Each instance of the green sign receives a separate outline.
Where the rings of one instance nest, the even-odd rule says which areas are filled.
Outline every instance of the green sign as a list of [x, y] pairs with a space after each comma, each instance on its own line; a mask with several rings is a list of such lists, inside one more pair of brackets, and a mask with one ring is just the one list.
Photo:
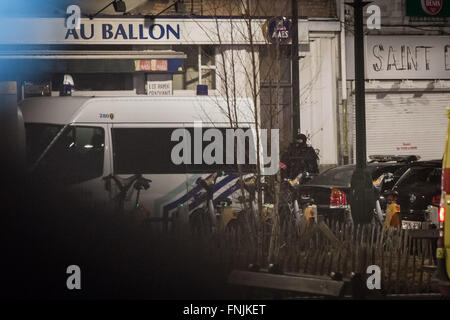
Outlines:
[[415, 17], [450, 17], [450, 0], [406, 0], [406, 16]]

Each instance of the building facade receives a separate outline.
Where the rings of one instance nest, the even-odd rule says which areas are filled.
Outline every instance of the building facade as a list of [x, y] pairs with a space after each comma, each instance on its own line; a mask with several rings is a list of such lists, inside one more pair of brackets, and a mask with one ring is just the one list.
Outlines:
[[[449, 27], [450, 5], [447, 1], [401, 0], [392, 1], [376, 0], [370, 4], [376, 4], [380, 9], [381, 24], [379, 29], [366, 29], [365, 51], [367, 153], [369, 155], [381, 154], [418, 155], [425, 160], [442, 158], [446, 132], [446, 108], [450, 106], [450, 46]], [[347, 141], [343, 140], [341, 154], [345, 150], [350, 160], [355, 157], [354, 94], [353, 18], [351, 8], [346, 8], [345, 24], [346, 30], [346, 82], [344, 86], [346, 92], [340, 92], [341, 97], [347, 95], [348, 101], [341, 99], [340, 116], [348, 120], [341, 127], [342, 136], [346, 135]], [[372, 14], [365, 12], [365, 19], [369, 19]], [[349, 103], [346, 111], [345, 107], [345, 102]]]
[[[292, 136], [292, 114], [290, 48], [289, 41], [272, 43], [267, 34], [268, 21], [275, 17], [291, 16], [290, 1], [235, 1], [203, 0], [181, 1], [182, 6], [174, 6], [172, 1], [148, 1], [130, 0], [125, 2], [127, 6], [126, 12], [115, 12], [112, 5], [98, 15], [94, 15], [110, 1], [49, 2], [41, 11], [27, 15], [3, 17], [0, 23], [1, 62], [6, 66], [2, 73], [3, 80], [17, 81], [20, 98], [38, 95], [59, 95], [65, 75], [70, 74], [75, 84], [72, 95], [174, 95], [185, 96], [202, 94], [226, 96], [233, 98], [245, 96], [255, 98], [263, 126], [280, 128], [282, 148], [286, 147]], [[323, 167], [339, 164], [339, 122], [338, 111], [340, 27], [337, 10], [339, 3], [335, 1], [300, 0], [299, 5], [300, 105], [301, 131], [310, 138], [310, 142], [320, 153], [320, 162]], [[80, 25], [74, 29], [67, 28], [68, 15], [65, 10], [71, 4], [77, 4], [81, 9]]]

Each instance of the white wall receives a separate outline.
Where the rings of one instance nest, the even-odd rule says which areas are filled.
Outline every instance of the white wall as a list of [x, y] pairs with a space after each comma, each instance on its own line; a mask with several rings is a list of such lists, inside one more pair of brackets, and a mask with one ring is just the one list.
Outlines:
[[[337, 50], [338, 39], [335, 35], [330, 36], [310, 38], [310, 52], [301, 52], [305, 57], [300, 60], [300, 101], [301, 131], [311, 137], [310, 142], [313, 147], [320, 149], [320, 165], [332, 165], [338, 163], [336, 100], [337, 90], [338, 54]], [[231, 76], [234, 67], [236, 75], [236, 90], [237, 96], [244, 96], [251, 97], [251, 87], [250, 80], [252, 75], [251, 62], [251, 54], [249, 46], [233, 46], [234, 60], [231, 56], [232, 50], [230, 46], [222, 46], [225, 57], [230, 93], [233, 89], [233, 84]], [[216, 64], [217, 70], [216, 81], [218, 94], [224, 96], [225, 88], [223, 78], [224, 70], [221, 56], [218, 47], [216, 55]]]
[[323, 37], [319, 38], [311, 38], [310, 45], [310, 51], [306, 52], [306, 56], [300, 60], [300, 100], [301, 132], [311, 137], [310, 142], [314, 148], [320, 149], [320, 164], [325, 165], [338, 163], [337, 146], [336, 98], [337, 82], [336, 74], [338, 67], [336, 64], [336, 51], [337, 39], [334, 37]]
[[[234, 97], [247, 97], [252, 98], [253, 75], [252, 66], [252, 60], [250, 46], [238, 45], [233, 46], [224, 45], [216, 47], [216, 55], [215, 59], [216, 63], [216, 94], [226, 98], [226, 94], [225, 69], [226, 69], [228, 92], [230, 99]], [[255, 45], [255, 63], [258, 73], [259, 71], [259, 60], [258, 47]], [[259, 91], [259, 80], [258, 78], [257, 87]], [[223, 59], [222, 56], [221, 51], [223, 51]], [[233, 71], [235, 75], [233, 78]]]

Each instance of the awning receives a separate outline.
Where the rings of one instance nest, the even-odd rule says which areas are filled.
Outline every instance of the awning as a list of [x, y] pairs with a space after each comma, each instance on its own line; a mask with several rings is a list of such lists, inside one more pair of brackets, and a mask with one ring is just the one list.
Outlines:
[[138, 51], [124, 50], [120, 51], [100, 50], [93, 51], [85, 50], [72, 50], [68, 51], [64, 50], [21, 50], [19, 51], [5, 50], [0, 52], [0, 59], [39, 59], [62, 60], [73, 60], [108, 59], [177, 59], [184, 59], [187, 57], [185, 53], [171, 50], [158, 50]]
[[4, 66], [2, 73], [12, 74], [61, 73], [132, 73], [136, 72], [157, 73], [184, 73], [184, 60], [186, 57], [186, 53], [169, 50], [127, 51], [123, 51], [101, 50], [97, 51], [81, 50], [76, 51], [52, 50], [5, 50], [0, 52], [0, 65]]

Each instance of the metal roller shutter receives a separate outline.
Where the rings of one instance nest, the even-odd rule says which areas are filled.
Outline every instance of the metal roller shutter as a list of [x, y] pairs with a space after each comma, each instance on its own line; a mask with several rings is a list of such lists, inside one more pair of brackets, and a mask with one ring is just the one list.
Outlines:
[[450, 106], [450, 92], [424, 93], [420, 92], [394, 93], [381, 92], [377, 93], [366, 93], [366, 117], [367, 139], [367, 155], [381, 154], [402, 155], [420, 155], [422, 160], [441, 159], [443, 154], [446, 132], [447, 121], [446, 116], [446, 108]]

